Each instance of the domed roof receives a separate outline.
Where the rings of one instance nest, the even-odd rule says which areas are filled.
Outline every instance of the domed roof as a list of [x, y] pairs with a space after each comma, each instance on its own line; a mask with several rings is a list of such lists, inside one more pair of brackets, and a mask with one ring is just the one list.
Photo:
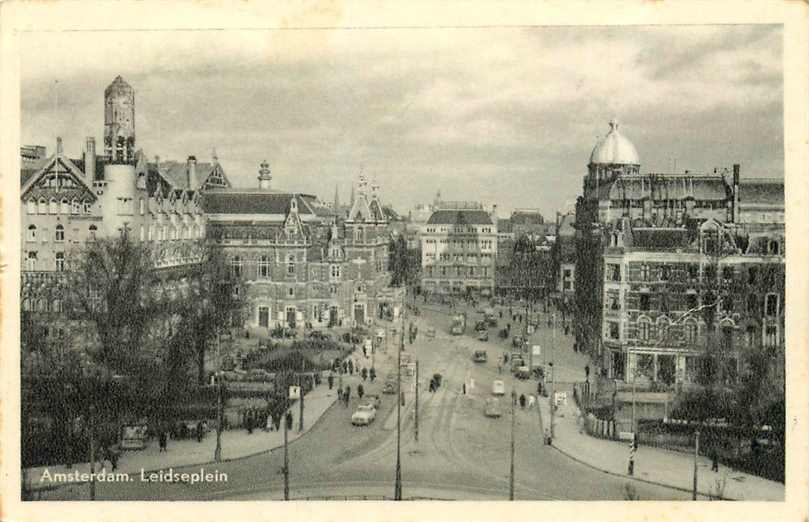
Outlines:
[[612, 119], [609, 123], [611, 129], [606, 136], [597, 143], [592, 152], [590, 158], [590, 164], [617, 164], [640, 165], [639, 155], [633, 144], [618, 131], [618, 120]]

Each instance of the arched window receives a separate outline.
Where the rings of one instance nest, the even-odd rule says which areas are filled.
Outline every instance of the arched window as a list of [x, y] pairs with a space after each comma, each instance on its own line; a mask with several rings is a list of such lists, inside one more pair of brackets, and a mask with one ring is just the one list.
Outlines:
[[643, 341], [648, 341], [650, 337], [651, 323], [650, 319], [646, 317], [640, 317], [638, 320], [638, 338]]
[[149, 226], [148, 231], [148, 240], [151, 241], [153, 240], [154, 234], [154, 226], [153, 224]]
[[65, 197], [61, 202], [61, 214], [67, 215], [70, 214], [70, 206], [67, 199]]
[[41, 214], [47, 214], [47, 203], [45, 199], [44, 198], [40, 198], [39, 203], [38, 213]]
[[780, 252], [780, 245], [778, 241], [776, 240], [770, 240], [768, 246], [768, 253], [772, 255], [778, 255]]
[[295, 259], [294, 255], [290, 254], [287, 259], [287, 274], [290, 275], [294, 275], [295, 271]]
[[143, 225], [140, 225], [139, 233], [140, 241], [144, 241], [145, 239], [145, 229]]
[[80, 202], [73, 198], [72, 203], [71, 213], [75, 215], [80, 213], [81, 209]]
[[32, 200], [28, 200], [27, 203], [27, 213], [30, 214], [36, 214], [37, 210], [37, 206], [36, 201]]
[[55, 254], [56, 264], [56, 271], [60, 271], [60, 272], [65, 270], [65, 256], [63, 252], [59, 252]]
[[61, 224], [56, 226], [55, 231], [55, 241], [58, 242], [63, 242], [65, 238], [64, 229], [64, 228]]
[[259, 260], [258, 270], [259, 274], [258, 274], [260, 278], [265, 278], [265, 279], [270, 277], [270, 264], [268, 256], [261, 256]]
[[62, 311], [62, 307], [61, 302], [58, 298], [53, 301], [52, 306], [52, 311], [57, 313], [61, 313]]
[[141, 215], [144, 215], [145, 213], [146, 207], [145, 202], [143, 198], [140, 198], [139, 203], [139, 210]]
[[83, 204], [83, 212], [86, 214], [90, 214], [91, 212], [91, 203], [88, 201], [84, 201]]
[[89, 228], [89, 241], [95, 241], [96, 237], [97, 227], [94, 225], [90, 225]]
[[29, 251], [27, 255], [26, 264], [26, 269], [30, 271], [36, 270], [37, 266], [37, 251]]
[[49, 213], [52, 214], [58, 214], [59, 208], [58, 204], [56, 200], [52, 198], [50, 201], [49, 208]]
[[32, 224], [33, 225], [29, 225], [28, 230], [27, 240], [30, 242], [36, 241], [36, 234], [37, 228], [36, 226]]

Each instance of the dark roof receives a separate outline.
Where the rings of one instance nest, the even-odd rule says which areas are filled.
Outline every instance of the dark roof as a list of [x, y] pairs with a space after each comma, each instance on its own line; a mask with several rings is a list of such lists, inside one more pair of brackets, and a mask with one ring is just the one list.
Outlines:
[[767, 179], [745, 180], [741, 179], [740, 184], [739, 196], [741, 205], [748, 203], [755, 204], [778, 205], [785, 206], [784, 191], [784, 181], [780, 179]]
[[426, 224], [449, 224], [453, 225], [466, 224], [493, 224], [490, 215], [486, 212], [482, 210], [440, 210], [433, 212]]
[[[164, 177], [168, 181], [176, 188], [197, 188], [195, 187], [188, 187], [188, 180], [187, 176], [188, 170], [188, 163], [175, 161], [160, 161], [160, 172]], [[215, 164], [204, 162], [197, 162], [195, 168], [195, 172], [196, 184], [202, 185], [214, 169]]]
[[604, 183], [599, 186], [598, 194], [600, 199], [623, 200], [623, 199], [638, 200], [649, 197], [654, 200], [681, 200], [692, 198], [703, 201], [710, 200], [724, 200], [730, 197], [730, 189], [721, 176], [648, 174], [642, 176], [620, 177], [613, 181]]
[[512, 213], [510, 220], [512, 224], [527, 225], [538, 225], [544, 223], [544, 218], [541, 213], [534, 211], [523, 211], [517, 210]]
[[632, 230], [632, 239], [634, 247], [654, 249], [669, 249], [688, 246], [690, 242], [690, 235], [688, 230], [684, 228], [679, 229], [671, 228], [664, 228], [656, 229], [648, 228], [638, 229], [636, 228]]
[[203, 193], [203, 201], [202, 205], [205, 212], [209, 213], [232, 214], [284, 214], [288, 211], [291, 201], [294, 197], [298, 203], [298, 214], [312, 214], [312, 211], [300, 195], [288, 193], [262, 191], [257, 192], [216, 190]]
[[512, 222], [511, 219], [505, 218], [498, 218], [497, 223], [498, 233], [511, 233], [513, 230]]

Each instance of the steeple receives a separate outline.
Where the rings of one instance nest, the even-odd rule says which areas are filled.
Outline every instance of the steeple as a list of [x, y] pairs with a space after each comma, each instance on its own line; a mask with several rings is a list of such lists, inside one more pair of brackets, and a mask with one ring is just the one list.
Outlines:
[[355, 190], [353, 182], [351, 186], [350, 202], [350, 206], [353, 207], [354, 206], [355, 198]]
[[118, 75], [113, 82], [105, 90], [104, 96], [105, 102], [104, 150], [111, 163], [118, 164], [134, 164], [135, 142], [135, 104], [134, 89]]
[[335, 186], [334, 197], [334, 210], [338, 210], [340, 206], [338, 185], [336, 182]]

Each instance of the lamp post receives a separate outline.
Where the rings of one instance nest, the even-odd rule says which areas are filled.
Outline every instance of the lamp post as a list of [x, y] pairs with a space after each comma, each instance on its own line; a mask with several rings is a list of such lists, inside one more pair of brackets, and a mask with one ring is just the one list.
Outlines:
[[419, 427], [418, 422], [419, 410], [418, 412], [419, 402], [419, 362], [417, 359], [415, 362], [415, 403], [414, 436], [416, 442], [418, 442]]
[[289, 410], [288, 412], [289, 404], [289, 387], [285, 385], [284, 396], [285, 396], [284, 405], [285, 405], [283, 422], [284, 428], [284, 463], [282, 471], [283, 471], [284, 483], [284, 500], [289, 501], [289, 470], [288, 447], [288, 431], [289, 425], [288, 420]]
[[514, 501], [515, 461], [515, 412], [516, 392], [512, 388], [511, 395], [511, 422], [510, 445], [510, 465], [509, 488], [509, 501]]
[[402, 500], [401, 467], [401, 448], [400, 444], [401, 434], [401, 354], [404, 349], [404, 317], [402, 317], [402, 323], [400, 335], [400, 344], [397, 357], [397, 428], [396, 451], [395, 485], [394, 496], [394, 500], [398, 501]]
[[556, 319], [556, 315], [553, 311], [552, 318], [552, 334], [551, 355], [550, 370], [549, 368], [551, 388], [550, 392], [551, 412], [551, 419], [550, 434], [552, 440], [554, 436], [554, 421], [556, 404], [555, 403], [555, 374], [554, 367], [555, 345]]
[[698, 428], [695, 432], [695, 449], [694, 456], [693, 479], [693, 483], [692, 500], [697, 501], [698, 485], [698, 462], [699, 448], [700, 432]]
[[96, 497], [95, 472], [95, 419], [96, 409], [94, 405], [90, 405], [89, 410], [89, 442], [90, 464], [90, 500], [94, 501]]
[[218, 370], [216, 373], [215, 383], [217, 388], [217, 418], [216, 441], [214, 456], [215, 462], [221, 462], [221, 451], [222, 449], [221, 440], [223, 420], [222, 375], [220, 345], [220, 337], [218, 329], [216, 332], [216, 348], [217, 366]]

